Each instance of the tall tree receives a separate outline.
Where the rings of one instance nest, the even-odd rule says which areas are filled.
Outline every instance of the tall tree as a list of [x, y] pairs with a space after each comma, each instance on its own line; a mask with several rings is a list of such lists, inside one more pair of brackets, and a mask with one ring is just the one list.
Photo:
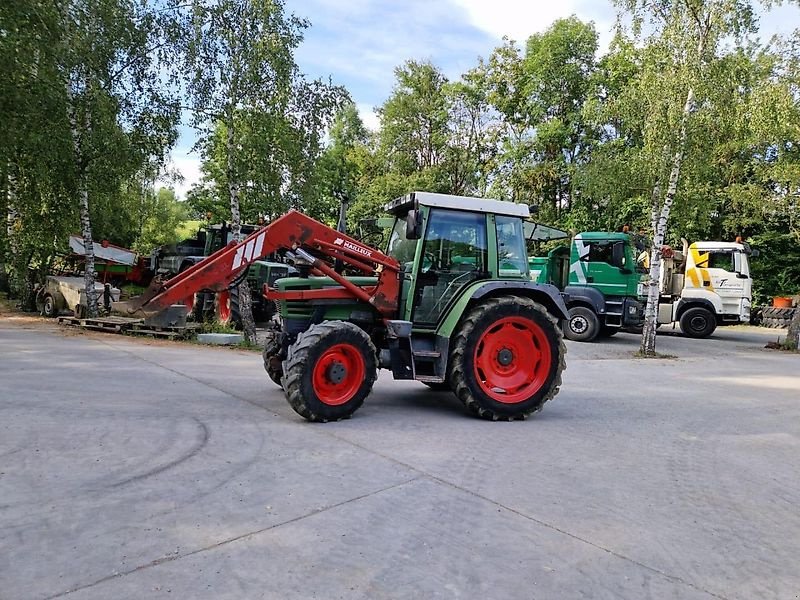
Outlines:
[[756, 30], [751, 2], [731, 2], [727, 0], [658, 0], [654, 2], [638, 0], [617, 0], [617, 5], [632, 17], [634, 32], [647, 43], [639, 91], [647, 109], [648, 118], [644, 128], [644, 151], [651, 169], [651, 227], [653, 231], [647, 303], [640, 351], [644, 355], [654, 355], [656, 343], [656, 321], [661, 269], [661, 256], [673, 203], [678, 192], [681, 173], [692, 139], [693, 129], [698, 118], [697, 113], [705, 110], [718, 73], [713, 69], [725, 38], [730, 37], [739, 42]]
[[[13, 203], [24, 204], [24, 212], [13, 206], [22, 226], [14, 225], [15, 230], [26, 231], [25, 221], [31, 222], [43, 213], [61, 221], [61, 232], [51, 229], [39, 245], [52, 251], [55, 240], [50, 235], [61, 236], [70, 211], [58, 212], [64, 198], [79, 200], [76, 207], [87, 252], [85, 283], [89, 315], [97, 313], [97, 297], [95, 293], [90, 200], [117, 193], [122, 180], [146, 166], [159, 165], [176, 136], [177, 105], [165, 92], [165, 81], [160, 60], [171, 47], [165, 33], [163, 12], [129, 0], [100, 0], [94, 3], [37, 1], [35, 10], [3, 15], [18, 21], [7, 33], [17, 74], [11, 80], [13, 103], [8, 122], [26, 123], [7, 155], [6, 172], [11, 175]], [[29, 236], [47, 230], [31, 226]], [[46, 147], [42, 157], [36, 155]]]
[[[293, 55], [309, 22], [292, 15], [286, 15], [282, 0], [192, 0], [186, 47], [187, 75], [186, 82], [193, 125], [198, 129], [207, 179], [214, 187], [209, 191], [196, 190], [192, 195], [196, 200], [213, 199], [214, 193], [224, 191], [228, 202], [232, 232], [241, 240], [242, 200], [249, 198], [258, 213], [274, 218], [290, 207], [302, 208], [302, 201], [312, 187], [311, 175], [322, 146], [324, 131], [344, 93], [341, 89], [319, 81], [308, 82], [300, 74]], [[233, 291], [238, 300], [246, 339], [251, 342], [256, 339], [248, 286], [245, 280]]]

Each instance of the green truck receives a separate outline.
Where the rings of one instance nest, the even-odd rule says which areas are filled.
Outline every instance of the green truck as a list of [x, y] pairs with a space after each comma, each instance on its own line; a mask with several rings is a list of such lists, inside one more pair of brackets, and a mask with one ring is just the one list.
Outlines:
[[563, 322], [564, 335], [569, 339], [588, 342], [604, 336], [611, 336], [621, 330], [641, 328], [644, 306], [640, 296], [640, 283], [642, 272], [637, 268], [635, 247], [630, 234], [618, 232], [583, 232], [575, 235], [569, 247], [558, 247], [542, 257], [529, 257], [529, 267], [533, 281], [553, 284], [566, 291], [569, 318]]

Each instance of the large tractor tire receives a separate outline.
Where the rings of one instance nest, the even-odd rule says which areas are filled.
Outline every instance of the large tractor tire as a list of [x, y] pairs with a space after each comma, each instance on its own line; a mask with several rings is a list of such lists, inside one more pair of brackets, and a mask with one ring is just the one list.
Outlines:
[[693, 307], [686, 310], [680, 317], [680, 323], [681, 331], [687, 336], [693, 338], [707, 338], [713, 333], [717, 326], [715, 316], [707, 308], [701, 307]]
[[354, 324], [342, 321], [324, 321], [299, 334], [294, 344], [289, 347], [287, 359], [283, 363], [283, 376], [282, 381], [289, 403], [296, 412], [309, 421], [316, 422], [336, 421], [348, 418], [361, 406], [370, 392], [377, 377], [377, 352], [368, 335]]
[[558, 392], [565, 363], [566, 350], [558, 323], [543, 306], [528, 298], [512, 296], [491, 299], [471, 310], [464, 320], [453, 341], [448, 381], [452, 389], [468, 410], [480, 417], [491, 420], [508, 420], [521, 419], [538, 410]]
[[235, 286], [227, 290], [217, 293], [215, 299], [215, 315], [216, 319], [220, 324], [228, 326], [235, 329], [242, 329], [242, 320], [239, 305], [239, 294], [238, 287]]
[[593, 310], [583, 306], [576, 306], [569, 309], [569, 318], [563, 322], [563, 331], [566, 338], [575, 341], [590, 342], [595, 340], [601, 332], [601, 325], [597, 316]]
[[275, 338], [268, 338], [262, 354], [265, 370], [272, 381], [279, 386], [282, 386], [283, 369], [281, 357], [282, 350], [281, 345]]

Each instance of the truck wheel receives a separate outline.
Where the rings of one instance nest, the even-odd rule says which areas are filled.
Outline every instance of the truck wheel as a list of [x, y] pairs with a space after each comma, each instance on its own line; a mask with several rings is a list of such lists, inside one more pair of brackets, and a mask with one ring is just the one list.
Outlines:
[[469, 311], [454, 339], [448, 381], [459, 399], [473, 413], [488, 420], [511, 420], [521, 418], [541, 409], [544, 404], [556, 394], [561, 383], [561, 373], [565, 367], [564, 357], [566, 352], [561, 333], [556, 321], [543, 306], [526, 297], [511, 296], [491, 299]]
[[696, 338], [706, 338], [710, 336], [716, 328], [716, 320], [713, 314], [707, 309], [703, 307], [694, 307], [686, 310], [680, 318], [680, 326], [683, 333], [689, 337]]
[[563, 328], [565, 337], [570, 340], [586, 342], [590, 342], [596, 339], [600, 332], [600, 322], [596, 315], [591, 309], [581, 306], [577, 306], [569, 309], [569, 319], [563, 322]]
[[326, 321], [313, 325], [298, 335], [297, 340], [288, 348], [288, 357], [283, 363], [283, 385], [289, 403], [295, 411], [309, 421], [316, 422], [336, 421], [350, 417], [362, 404], [372, 388], [377, 376], [377, 365], [376, 350], [369, 337], [364, 331], [352, 323], [341, 321]]
[[237, 286], [233, 288], [217, 293], [215, 300], [215, 315], [219, 323], [237, 329], [241, 329], [242, 323], [241, 315], [239, 307], [239, 292]]
[[58, 316], [59, 310], [57, 302], [55, 297], [51, 294], [47, 292], [44, 297], [41, 310], [41, 314], [46, 317], [50, 318], [54, 318]]
[[282, 386], [282, 381], [283, 371], [281, 357], [282, 348], [279, 342], [273, 338], [269, 338], [265, 345], [262, 355], [265, 369], [271, 380], [279, 386]]

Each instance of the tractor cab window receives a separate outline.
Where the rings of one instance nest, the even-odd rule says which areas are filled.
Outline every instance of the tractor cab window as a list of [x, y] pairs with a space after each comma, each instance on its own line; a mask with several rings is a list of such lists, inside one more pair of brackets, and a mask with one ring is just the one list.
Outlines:
[[454, 299], [463, 287], [476, 279], [486, 276], [487, 266], [486, 217], [483, 213], [472, 213], [443, 209], [432, 209], [428, 220], [415, 295], [414, 321], [427, 324], [435, 324], [450, 301]]
[[527, 274], [528, 270], [527, 255], [521, 219], [513, 217], [497, 215], [496, 220], [496, 229], [498, 249], [498, 273], [502, 276], [509, 276]]
[[405, 217], [395, 219], [394, 225], [387, 245], [386, 254], [397, 260], [400, 264], [401, 270], [405, 272], [411, 272], [418, 242], [418, 240], [409, 240], [406, 236], [406, 222]]

